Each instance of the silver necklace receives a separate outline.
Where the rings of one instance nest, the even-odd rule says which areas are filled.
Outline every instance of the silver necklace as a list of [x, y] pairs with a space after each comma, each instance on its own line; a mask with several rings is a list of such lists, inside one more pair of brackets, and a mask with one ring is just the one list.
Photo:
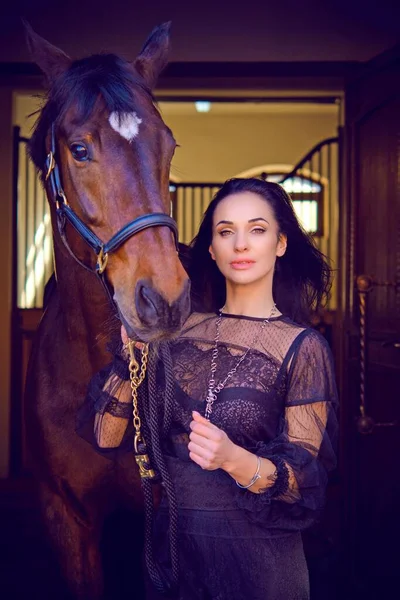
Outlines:
[[240, 365], [244, 360], [249, 352], [249, 351], [253, 349], [261, 334], [267, 324], [277, 311], [275, 303], [272, 308], [269, 316], [262, 321], [260, 328], [256, 333], [250, 345], [239, 359], [234, 368], [230, 370], [224, 380], [216, 385], [215, 378], [215, 374], [217, 366], [218, 350], [218, 344], [220, 337], [220, 327], [223, 316], [223, 311], [225, 306], [220, 309], [216, 324], [216, 333], [214, 342], [214, 346], [211, 358], [210, 376], [206, 400], [205, 418], [209, 420], [211, 416], [214, 402], [217, 400], [217, 396], [225, 386], [228, 381], [236, 372]]

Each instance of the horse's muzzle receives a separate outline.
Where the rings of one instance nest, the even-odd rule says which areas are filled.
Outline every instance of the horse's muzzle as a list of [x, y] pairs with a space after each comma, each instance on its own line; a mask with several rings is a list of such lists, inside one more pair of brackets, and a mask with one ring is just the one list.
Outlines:
[[190, 280], [188, 279], [184, 284], [183, 290], [181, 294], [175, 301], [170, 304], [165, 299], [147, 280], [139, 280], [135, 289], [135, 303], [137, 318], [140, 323], [140, 333], [142, 338], [155, 339], [165, 339], [179, 332], [183, 324], [188, 317], [190, 312]]

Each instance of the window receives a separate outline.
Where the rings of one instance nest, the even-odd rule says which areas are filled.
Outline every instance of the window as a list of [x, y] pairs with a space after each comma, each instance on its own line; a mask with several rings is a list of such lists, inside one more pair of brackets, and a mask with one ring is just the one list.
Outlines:
[[317, 237], [323, 236], [323, 187], [320, 183], [308, 177], [297, 175], [281, 181], [285, 177], [285, 173], [261, 173], [260, 178], [269, 181], [280, 183], [287, 193], [290, 195], [296, 215], [306, 231]]

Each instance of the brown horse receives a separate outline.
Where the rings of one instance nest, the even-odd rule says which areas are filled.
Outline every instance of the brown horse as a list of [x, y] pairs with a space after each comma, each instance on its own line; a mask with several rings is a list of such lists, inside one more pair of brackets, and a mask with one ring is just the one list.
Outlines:
[[47, 76], [49, 90], [31, 141], [31, 156], [43, 178], [51, 208], [57, 285], [45, 311], [32, 352], [26, 385], [26, 430], [32, 465], [41, 482], [41, 497], [46, 523], [60, 562], [75, 598], [93, 600], [102, 598], [103, 586], [99, 542], [104, 518], [123, 498], [134, 509], [142, 506], [142, 495], [135, 459], [129, 454], [119, 466], [100, 456], [75, 433], [76, 414], [84, 398], [89, 380], [111, 359], [105, 342], [117, 335], [122, 321], [132, 338], [148, 341], [169, 339], [178, 333], [190, 310], [189, 281], [177, 255], [175, 225], [170, 217], [169, 170], [176, 142], [155, 107], [151, 91], [167, 59], [169, 24], [154, 29], [134, 64], [113, 55], [97, 55], [75, 61], [26, 27], [32, 56]]

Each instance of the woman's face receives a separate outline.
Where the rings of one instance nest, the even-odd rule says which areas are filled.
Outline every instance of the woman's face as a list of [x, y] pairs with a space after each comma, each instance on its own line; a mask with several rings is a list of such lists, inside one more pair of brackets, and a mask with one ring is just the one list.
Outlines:
[[212, 242], [210, 246], [210, 252], [218, 267], [221, 272], [229, 282], [240, 285], [258, 282], [263, 279], [267, 280], [273, 277], [276, 258], [281, 256], [285, 253], [287, 242], [286, 236], [279, 233], [279, 228], [271, 206], [264, 198], [252, 192], [240, 192], [225, 197], [216, 207], [213, 217], [213, 223]]

